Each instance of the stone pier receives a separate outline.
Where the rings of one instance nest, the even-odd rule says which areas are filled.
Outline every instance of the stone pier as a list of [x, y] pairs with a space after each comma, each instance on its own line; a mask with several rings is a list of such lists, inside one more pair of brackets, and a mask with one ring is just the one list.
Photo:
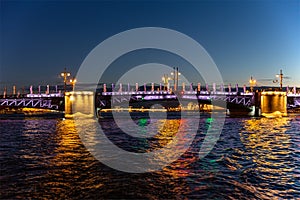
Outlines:
[[94, 92], [88, 91], [77, 91], [75, 92], [67, 92], [65, 95], [65, 113], [66, 115], [71, 114], [79, 114], [90, 115], [94, 115], [95, 108], [94, 104], [95, 106], [94, 99], [95, 101]]
[[266, 92], [261, 92], [261, 112], [263, 116], [269, 116], [273, 114], [277, 115], [281, 115], [283, 116], [287, 115], [287, 96], [286, 92], [272, 91], [264, 91]]

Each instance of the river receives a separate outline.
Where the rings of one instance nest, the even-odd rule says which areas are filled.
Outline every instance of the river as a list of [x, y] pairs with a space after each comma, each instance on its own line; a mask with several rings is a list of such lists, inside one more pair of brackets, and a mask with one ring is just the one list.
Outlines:
[[[0, 193], [2, 199], [30, 198], [35, 199], [156, 199], [272, 199], [276, 198], [289, 199], [300, 198], [300, 116], [294, 114], [287, 117], [270, 119], [266, 118], [235, 118], [227, 117], [221, 135], [211, 152], [204, 159], [199, 159], [199, 148], [211, 119], [209, 115], [205, 116], [199, 119], [185, 119], [185, 123], [189, 125], [199, 123], [199, 129], [190, 147], [180, 158], [158, 171], [143, 173], [127, 173], [110, 168], [94, 158], [81, 141], [72, 119], [52, 119], [40, 118], [6, 119], [0, 120], [0, 148], [1, 178]], [[172, 128], [164, 131], [168, 134], [160, 134], [156, 140], [151, 142], [135, 142], [125, 137], [118, 128], [114, 128], [114, 119], [101, 119], [100, 123], [109, 135], [110, 139], [121, 148], [137, 152], [153, 150], [165, 146], [172, 138]], [[156, 119], [155, 123], [158, 127], [166, 123], [175, 130], [183, 119], [168, 119], [164, 120]], [[148, 120], [142, 118], [135, 121], [140, 126], [147, 126]]]

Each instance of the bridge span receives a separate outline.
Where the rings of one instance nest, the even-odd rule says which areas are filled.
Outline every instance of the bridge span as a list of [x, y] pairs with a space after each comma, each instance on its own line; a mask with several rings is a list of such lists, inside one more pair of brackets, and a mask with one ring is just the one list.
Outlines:
[[65, 106], [64, 101], [64, 95], [60, 94], [26, 94], [28, 95], [18, 96], [19, 97], [14, 96], [5, 98], [0, 98], [0, 109], [1, 107], [22, 108], [34, 108], [45, 109], [63, 111]]
[[[194, 91], [177, 92], [161, 91], [133, 91], [129, 92], [104, 92], [96, 94], [96, 104], [101, 108], [109, 108], [113, 105], [118, 106], [124, 103], [139, 104], [147, 105], [147, 102], [165, 102], [169, 103], [172, 101], [180, 101], [180, 104], [186, 104], [190, 102], [195, 100], [201, 104], [211, 104], [213, 100], [215, 102], [219, 101], [226, 102], [230, 104], [235, 104], [240, 105], [246, 107], [250, 107], [255, 104], [254, 93], [225, 92], [212, 92], [202, 91], [198, 92]], [[174, 106], [173, 103], [169, 106]]]
[[[219, 105], [226, 105], [226, 108], [230, 110], [242, 110], [251, 111], [256, 107], [261, 108], [261, 102], [265, 97], [264, 105], [270, 104], [265, 101], [273, 101], [276, 99], [268, 99], [267, 95], [274, 95], [274, 93], [252, 92], [238, 92], [238, 90], [234, 92], [210, 91], [180, 91], [176, 92], [168, 91], [144, 91], [116, 91], [112, 92], [104, 91], [99, 92], [83, 91], [68, 92], [64, 95], [60, 93], [54, 94], [28, 94], [18, 97], [0, 98], [0, 107], [12, 107], [16, 108], [20, 107], [38, 108], [63, 111], [67, 113], [71, 113], [74, 106], [86, 106], [88, 112], [101, 109], [108, 109], [116, 107], [139, 107], [150, 108], [152, 105], [159, 104], [166, 108], [187, 108], [190, 102], [197, 102], [199, 110], [201, 106], [210, 104]], [[282, 92], [275, 95], [282, 95], [286, 100], [283, 101], [287, 109], [292, 108], [300, 108], [300, 93], [290, 93]]]

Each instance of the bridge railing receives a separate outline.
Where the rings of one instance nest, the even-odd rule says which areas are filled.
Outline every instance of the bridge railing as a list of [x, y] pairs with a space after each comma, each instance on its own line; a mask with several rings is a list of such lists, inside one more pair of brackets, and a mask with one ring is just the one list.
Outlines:
[[26, 97], [33, 98], [48, 97], [64, 97], [64, 94], [62, 93], [53, 93], [49, 94], [27, 94]]
[[[102, 92], [101, 94], [104, 96], [112, 96], [119, 95], [117, 96], [128, 95], [174, 95], [174, 92], [166, 91], [132, 91], [128, 92], [124, 91], [120, 92], [119, 91], [117, 92]], [[224, 95], [228, 96], [229, 95], [237, 95], [248, 96], [252, 96], [255, 94], [251, 92], [246, 93], [242, 92], [224, 92], [214, 91], [216, 92], [210, 91], [212, 92], [206, 91], [199, 91], [201, 92], [193, 91], [182, 91], [178, 94], [185, 95]]]
[[290, 97], [299, 97], [300, 99], [300, 93], [295, 93], [297, 94], [292, 93], [288, 93], [287, 96]]

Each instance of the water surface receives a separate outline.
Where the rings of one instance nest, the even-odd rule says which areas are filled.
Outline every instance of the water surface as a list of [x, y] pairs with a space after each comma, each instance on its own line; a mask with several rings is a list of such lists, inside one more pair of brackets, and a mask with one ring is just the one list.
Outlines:
[[[146, 140], [129, 137], [119, 129], [114, 127], [114, 121], [110, 119], [101, 119], [100, 123], [113, 143], [126, 150], [136, 152], [145, 152], [161, 148], [171, 141], [180, 123], [184, 123], [188, 132], [188, 127], [199, 124], [199, 130], [191, 146], [179, 159], [160, 171], [148, 173], [136, 174], [121, 172], [110, 168], [98, 161], [89, 153], [81, 142], [72, 119], [54, 119], [30, 118], [19, 120], [0, 120], [0, 143], [1, 183], [0, 190], [1, 198], [6, 199], [24, 198], [77, 199], [115, 198], [178, 199], [271, 199], [276, 198], [291, 199], [300, 198], [300, 116], [292, 115], [288, 117], [275, 119], [259, 118], [227, 118], [221, 135], [213, 150], [203, 159], [199, 159], [198, 153], [211, 119], [207, 116], [197, 119], [190, 119], [183, 121], [179, 119], [154, 119], [153, 123], [157, 126], [153, 131], [159, 131], [154, 137]], [[149, 124], [148, 119], [135, 119], [141, 130]], [[130, 125], [129, 121], [124, 120], [122, 123]]]

